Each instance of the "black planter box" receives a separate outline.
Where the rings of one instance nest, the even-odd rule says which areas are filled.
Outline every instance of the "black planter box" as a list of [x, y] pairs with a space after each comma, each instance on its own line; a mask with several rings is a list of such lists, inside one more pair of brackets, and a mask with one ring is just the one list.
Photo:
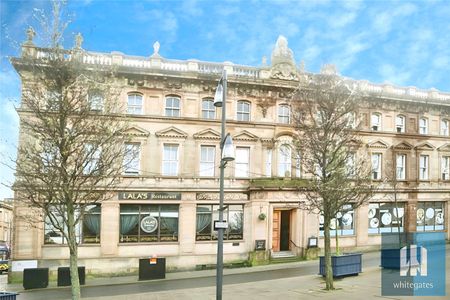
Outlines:
[[24, 289], [46, 288], [48, 286], [49, 278], [49, 268], [25, 268], [23, 272], [23, 285]]
[[[331, 258], [333, 273], [333, 277], [336, 277], [350, 275], [356, 275], [362, 272], [362, 253], [352, 253], [350, 254], [345, 254], [338, 256], [332, 256]], [[320, 260], [319, 275], [325, 276], [326, 272], [325, 267], [325, 257], [320, 255]]]
[[[70, 286], [71, 284], [70, 272], [70, 268], [68, 267], [59, 267], [58, 270], [57, 285], [60, 286]], [[85, 283], [85, 268], [84, 266], [80, 266], [78, 267], [79, 281], [80, 285], [84, 285]]]
[[16, 296], [18, 295], [17, 293], [5, 292], [0, 292], [0, 300], [16, 300]]
[[165, 279], [166, 265], [166, 259], [164, 258], [145, 258], [139, 260], [139, 280]]

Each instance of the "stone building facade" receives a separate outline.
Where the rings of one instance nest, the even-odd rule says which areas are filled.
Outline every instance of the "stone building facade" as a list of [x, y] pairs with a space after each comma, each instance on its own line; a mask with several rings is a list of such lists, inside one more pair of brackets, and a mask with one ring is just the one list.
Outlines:
[[[166, 257], [168, 269], [187, 269], [202, 265], [215, 263], [217, 248], [216, 235], [211, 222], [218, 218], [220, 142], [220, 110], [213, 106], [214, 92], [223, 70], [228, 72], [227, 127], [236, 148], [236, 160], [228, 165], [225, 171], [225, 216], [230, 226], [225, 234], [224, 251], [225, 262], [247, 260], [257, 245], [268, 257], [287, 250], [298, 256], [304, 255], [310, 237], [319, 237], [319, 246], [323, 245], [321, 229], [321, 217], [298, 208], [304, 197], [294, 186], [309, 175], [302, 172], [301, 159], [286, 156], [280, 149], [291, 140], [294, 129], [290, 121], [290, 96], [306, 72], [302, 62], [298, 66], [285, 38], [280, 37], [273, 49], [270, 66], [265, 58], [261, 67], [237, 66], [231, 62], [215, 63], [192, 60], [182, 61], [163, 58], [159, 53], [159, 43], [155, 43], [153, 55], [146, 57], [128, 56], [118, 52], [100, 53], [81, 50], [81, 40], [71, 53], [78, 55], [85, 66], [116, 66], [116, 82], [121, 88], [121, 96], [133, 123], [133, 143], [125, 145], [138, 151], [140, 156], [124, 170], [123, 180], [115, 197], [92, 209], [79, 228], [80, 241], [79, 258], [90, 272], [117, 273], [136, 269], [138, 258], [153, 256]], [[349, 206], [336, 216], [341, 248], [366, 248], [379, 246], [382, 232], [396, 232], [399, 221], [403, 231], [445, 231], [448, 239], [450, 188], [450, 142], [449, 133], [450, 111], [450, 94], [411, 87], [399, 87], [387, 84], [381, 85], [355, 80], [359, 88], [370, 96], [362, 103], [357, 115], [361, 123], [360, 132], [364, 143], [363, 150], [368, 152], [371, 158], [373, 180], [383, 182], [391, 164], [397, 172], [396, 189], [386, 182], [370, 202], [356, 209]], [[13, 260], [37, 260], [40, 266], [56, 267], [69, 257], [62, 236], [47, 225], [37, 229], [16, 224], [13, 252]], [[44, 56], [44, 50], [26, 42], [21, 54], [38, 58]], [[393, 210], [394, 191], [400, 204], [399, 212]], [[334, 66], [325, 66], [321, 72], [336, 73]], [[17, 205], [15, 213], [20, 215], [25, 209]]]

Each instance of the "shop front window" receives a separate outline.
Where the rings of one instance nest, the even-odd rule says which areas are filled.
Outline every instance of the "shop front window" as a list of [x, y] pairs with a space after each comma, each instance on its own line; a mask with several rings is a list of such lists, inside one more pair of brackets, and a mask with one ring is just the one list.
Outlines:
[[[354, 213], [353, 206], [350, 204], [344, 205], [334, 218], [331, 219], [330, 224], [330, 232], [331, 236], [335, 236], [337, 231], [339, 236], [355, 235], [354, 228]], [[324, 236], [324, 217], [321, 213], [319, 216], [319, 236]]]
[[370, 203], [368, 213], [368, 234], [377, 234], [387, 232], [398, 232], [400, 227], [400, 232], [403, 232], [404, 216], [404, 203], [398, 203], [397, 208], [394, 203]]
[[[214, 220], [219, 220], [219, 205], [211, 205], [197, 205], [196, 237], [196, 241], [213, 240], [218, 240], [217, 231], [214, 231]], [[228, 224], [228, 229], [225, 230], [224, 235], [224, 240], [243, 240], [243, 205], [229, 205], [224, 211], [224, 219]]]
[[[87, 205], [81, 219], [75, 226], [75, 230], [76, 240], [78, 244], [83, 243], [83, 244], [94, 243], [100, 243], [101, 215], [101, 206], [97, 203], [92, 205]], [[44, 244], [67, 244], [67, 227], [65, 223], [66, 216], [61, 212], [66, 210], [62, 205], [59, 209], [55, 206], [52, 210], [52, 213], [46, 216], [44, 224]], [[80, 217], [80, 209], [75, 210], [75, 218]]]
[[120, 243], [156, 242], [173, 242], [178, 241], [178, 225], [179, 205], [147, 205], [127, 204], [120, 206]]
[[419, 202], [417, 206], [417, 231], [437, 231], [444, 230], [444, 202]]

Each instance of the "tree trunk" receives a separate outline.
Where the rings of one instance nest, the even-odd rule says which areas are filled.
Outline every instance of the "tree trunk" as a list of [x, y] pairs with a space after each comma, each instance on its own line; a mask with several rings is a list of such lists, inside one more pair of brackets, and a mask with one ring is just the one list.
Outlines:
[[333, 282], [333, 274], [331, 256], [331, 248], [330, 241], [331, 243], [330, 232], [330, 222], [329, 218], [325, 218], [324, 223], [324, 227], [325, 249], [325, 268], [326, 290], [332, 290], [334, 289]]
[[71, 282], [72, 300], [77, 300], [81, 299], [81, 295], [79, 279], [78, 268], [78, 262], [77, 243], [75, 231], [75, 227], [74, 214], [73, 210], [69, 210], [68, 213], [68, 242], [70, 253], [70, 272]]
[[335, 221], [335, 243], [336, 241], [335, 248], [336, 250], [335, 251], [337, 256], [341, 255], [340, 254], [339, 246], [338, 227], [338, 221], [336, 216]]

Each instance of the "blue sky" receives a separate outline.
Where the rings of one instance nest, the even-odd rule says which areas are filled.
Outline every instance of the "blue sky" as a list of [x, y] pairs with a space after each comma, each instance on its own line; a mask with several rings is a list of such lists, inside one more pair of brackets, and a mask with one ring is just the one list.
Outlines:
[[[269, 57], [279, 34], [287, 37], [290, 47], [294, 52], [297, 63], [303, 60], [307, 71], [318, 72], [323, 64], [335, 64], [342, 75], [358, 79], [364, 79], [377, 83], [389, 82], [398, 85], [450, 91], [449, 69], [450, 63], [450, 1], [287, 1], [240, 1], [236, 0], [210, 1], [135, 1], [80, 0], [69, 1], [68, 9], [73, 15], [73, 21], [66, 32], [65, 47], [72, 47], [74, 34], [81, 31], [84, 38], [83, 49], [101, 52], [119, 51], [129, 55], [150, 56], [153, 51], [153, 43], [158, 40], [161, 44], [160, 53], [163, 57], [174, 59], [195, 59], [218, 62], [229, 61], [239, 64], [259, 66], [263, 56]], [[25, 29], [31, 24], [38, 31], [33, 15], [34, 9], [49, 9], [49, 1], [20, 1], [0, 0], [1, 45], [0, 82], [0, 159], [4, 161], [14, 155], [18, 132], [18, 122], [14, 107], [19, 102], [20, 88], [18, 76], [9, 64], [8, 57], [19, 55], [18, 45], [25, 40]], [[0, 183], [11, 182], [13, 178], [11, 170], [0, 164]], [[11, 197], [12, 193], [6, 187], [0, 186], [0, 198]]]

